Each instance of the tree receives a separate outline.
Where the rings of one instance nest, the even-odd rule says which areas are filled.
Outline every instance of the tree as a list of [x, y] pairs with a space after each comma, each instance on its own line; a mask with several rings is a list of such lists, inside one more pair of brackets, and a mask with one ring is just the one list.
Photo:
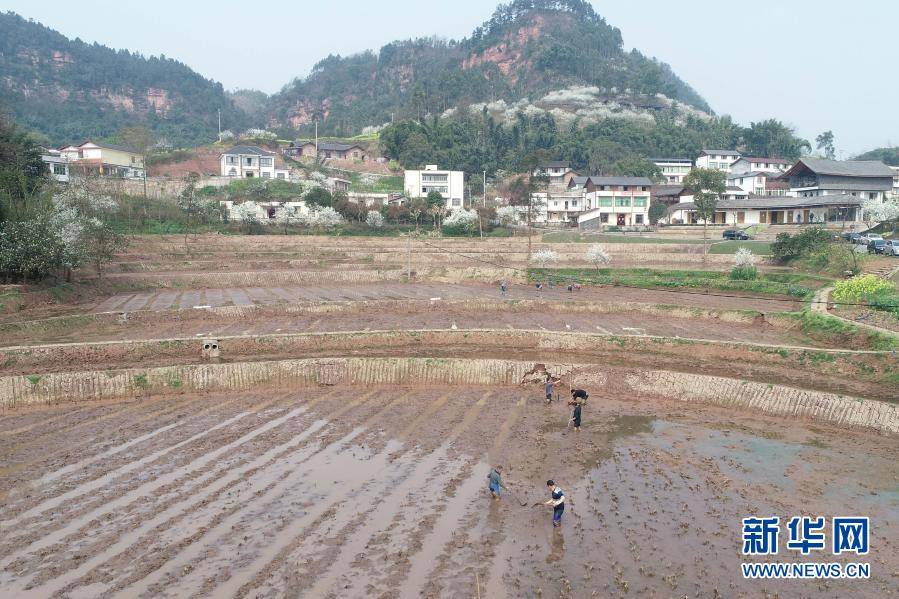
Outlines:
[[548, 249], [541, 249], [534, 253], [531, 260], [538, 265], [541, 269], [545, 268], [550, 263], [554, 263], [558, 261], [559, 257], [555, 251]]
[[86, 223], [82, 235], [84, 251], [84, 257], [95, 267], [98, 277], [102, 279], [104, 265], [114, 259], [116, 255], [127, 248], [128, 242], [124, 235], [114, 230], [107, 224], [95, 219], [92, 219]]
[[863, 219], [870, 225], [876, 222], [881, 223], [891, 223], [892, 230], [895, 231], [897, 218], [899, 220], [899, 199], [893, 198], [889, 198], [885, 200], [869, 199], [864, 202], [862, 206]]
[[588, 249], [586, 257], [594, 265], [597, 270], [602, 266], [609, 264], [611, 261], [611, 257], [607, 251], [601, 245], [597, 244], [592, 246]]
[[26, 200], [35, 194], [46, 179], [46, 166], [41, 159], [40, 149], [30, 136], [0, 115], [0, 221], [21, 213], [26, 209], [25, 204]]
[[719, 198], [726, 192], [725, 175], [723, 171], [715, 169], [694, 168], [683, 180], [684, 187], [693, 191], [694, 203], [697, 215], [703, 221], [704, 241], [704, 257], [708, 252], [708, 235], [707, 226], [709, 221], [713, 220]]
[[143, 180], [144, 194], [144, 198], [147, 199], [147, 178], [146, 173], [148, 166], [148, 157], [151, 150], [154, 146], [156, 142], [155, 134], [149, 128], [142, 126], [124, 128], [120, 130], [117, 136], [124, 144], [134, 150], [141, 158], [144, 175]]
[[824, 150], [825, 158], [832, 160], [835, 159], [834, 133], [829, 129], [817, 136], [815, 140], [817, 149]]
[[310, 206], [331, 207], [333, 203], [333, 198], [331, 193], [326, 189], [322, 187], [313, 187], [304, 197], [305, 202]]
[[437, 230], [439, 226], [439, 220], [445, 209], [446, 202], [441, 193], [435, 190], [431, 190], [425, 198], [426, 207], [425, 211], [432, 216], [434, 230]]

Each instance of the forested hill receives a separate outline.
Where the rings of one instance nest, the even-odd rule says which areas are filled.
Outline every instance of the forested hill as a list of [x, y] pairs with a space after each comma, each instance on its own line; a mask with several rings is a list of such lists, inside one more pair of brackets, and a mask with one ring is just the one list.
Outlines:
[[146, 125], [175, 145], [206, 143], [215, 137], [217, 130], [217, 110], [221, 108], [223, 124], [238, 129], [248, 125], [246, 115], [234, 105], [219, 83], [206, 79], [181, 63], [163, 56], [149, 58], [124, 50], [114, 50], [98, 44], [88, 44], [78, 39], [72, 40], [49, 28], [11, 13], [0, 13], [0, 107], [20, 123], [46, 135], [53, 144], [60, 144], [92, 137], [110, 137], [125, 126]]
[[671, 99], [706, 112], [710, 108], [697, 92], [676, 76], [668, 66], [635, 51], [625, 52], [620, 31], [606, 23], [585, 0], [517, 0], [499, 7], [490, 19], [461, 42], [430, 38], [395, 42], [382, 47], [378, 53], [368, 52], [347, 57], [330, 56], [318, 63], [308, 77], [294, 81], [271, 99], [270, 110], [274, 121], [291, 128], [301, 128], [317, 120], [325, 132], [340, 135], [357, 134], [361, 128], [394, 120], [440, 114], [459, 105], [504, 102], [508, 107], [529, 99], [532, 103], [557, 90], [586, 88], [593, 104], [601, 103], [619, 109], [658, 110], [670, 105]]
[[871, 150], [853, 158], [855, 160], [879, 160], [884, 162], [885, 164], [893, 166], [899, 166], [899, 146], [895, 147], [884, 147]]

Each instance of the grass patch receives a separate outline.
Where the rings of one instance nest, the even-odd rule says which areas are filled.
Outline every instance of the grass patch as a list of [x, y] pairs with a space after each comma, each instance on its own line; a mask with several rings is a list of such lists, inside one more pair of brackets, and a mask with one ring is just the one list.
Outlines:
[[34, 386], [35, 386], [41, 381], [42, 377], [38, 375], [29, 375], [25, 378]]
[[613, 235], [569, 232], [554, 232], [541, 235], [541, 241], [545, 243], [623, 243], [646, 244], [688, 244], [695, 245], [704, 243], [702, 239], [685, 239], [650, 237], [634, 234]]
[[139, 389], [145, 390], [149, 388], [149, 383], [148, 378], [146, 374], [139, 374], [134, 376], [133, 381], [135, 387]]
[[856, 326], [834, 317], [806, 310], [800, 312], [784, 314], [789, 318], [798, 323], [800, 330], [809, 337], [813, 339], [849, 348], [867, 348], [881, 351], [899, 349], [899, 335], [883, 333]]
[[772, 255], [771, 245], [769, 242], [757, 241], [743, 241], [729, 240], [714, 242], [709, 248], [709, 254], [735, 254], [737, 250], [743, 247], [750, 249], [755, 255]]
[[565, 281], [569, 280], [606, 285], [618, 285], [650, 289], [655, 288], [680, 289], [705, 289], [727, 291], [737, 291], [770, 295], [781, 295], [801, 299], [810, 299], [814, 293], [813, 289], [798, 283], [808, 278], [804, 275], [792, 275], [788, 273], [779, 273], [775, 276], [762, 274], [755, 280], [731, 280], [727, 273], [715, 271], [691, 270], [665, 270], [644, 268], [610, 269], [568, 268], [566, 269], [529, 269], [528, 276], [530, 280], [546, 280], [551, 278], [558, 281]]

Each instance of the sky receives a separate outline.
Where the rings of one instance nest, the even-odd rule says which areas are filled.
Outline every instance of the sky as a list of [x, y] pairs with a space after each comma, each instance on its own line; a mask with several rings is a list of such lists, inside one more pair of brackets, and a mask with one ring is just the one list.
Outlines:
[[[815, 135], [833, 129], [839, 158], [847, 158], [873, 147], [899, 144], [899, 81], [895, 33], [899, 18], [899, 3], [891, 0], [795, 0], [776, 2], [715, 4], [664, 0], [591, 0], [596, 11], [621, 30], [626, 49], [634, 48], [670, 64], [677, 74], [700, 92], [718, 114], [728, 114], [743, 125], [773, 117], [795, 127], [798, 134], [814, 143]], [[68, 2], [37, 2], [33, 0], [3, 0], [0, 7], [36, 20], [72, 38], [177, 59], [229, 89], [251, 88], [273, 93], [295, 78], [307, 75], [314, 64], [331, 53], [345, 55], [381, 47], [394, 40], [435, 35], [459, 40], [492, 15], [494, 0], [359, 0], [278, 2], [158, 0], [140, 3], [103, 0]]]

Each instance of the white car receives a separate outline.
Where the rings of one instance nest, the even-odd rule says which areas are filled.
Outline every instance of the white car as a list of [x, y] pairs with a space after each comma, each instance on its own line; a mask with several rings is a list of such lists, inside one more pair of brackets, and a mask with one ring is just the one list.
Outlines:
[[884, 249], [884, 255], [899, 256], [899, 240], [887, 240]]
[[883, 239], [881, 235], [872, 233], [870, 234], [863, 234], [858, 239], [857, 243], [862, 244], [867, 246], [871, 241]]

